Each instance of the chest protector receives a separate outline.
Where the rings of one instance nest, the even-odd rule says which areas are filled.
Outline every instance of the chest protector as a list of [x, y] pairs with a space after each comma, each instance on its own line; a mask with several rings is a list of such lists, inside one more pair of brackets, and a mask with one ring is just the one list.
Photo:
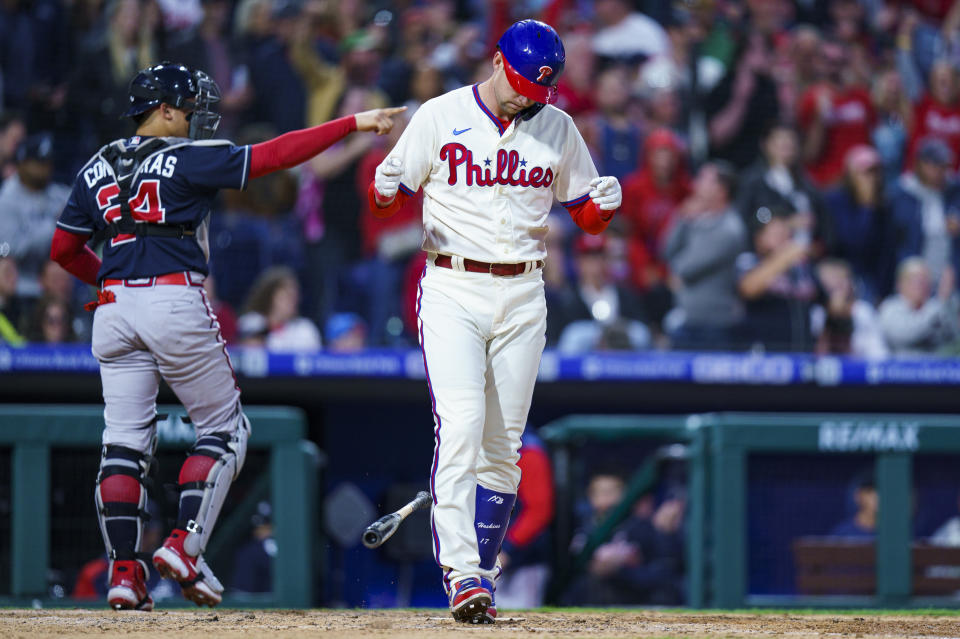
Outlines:
[[121, 214], [119, 218], [111, 222], [106, 227], [94, 233], [93, 240], [95, 245], [107, 239], [112, 239], [122, 234], [134, 235], [138, 237], [150, 236], [182, 239], [196, 236], [196, 231], [192, 224], [175, 224], [135, 221], [130, 208], [131, 190], [136, 175], [143, 161], [149, 156], [170, 146], [169, 142], [162, 138], [152, 138], [136, 146], [128, 146], [124, 140], [116, 140], [105, 147], [100, 153], [101, 157], [111, 166], [119, 189], [118, 200]]

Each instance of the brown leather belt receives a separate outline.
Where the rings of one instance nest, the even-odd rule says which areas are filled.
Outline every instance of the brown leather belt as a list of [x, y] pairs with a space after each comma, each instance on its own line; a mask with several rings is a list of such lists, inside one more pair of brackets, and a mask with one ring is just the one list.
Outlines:
[[202, 279], [198, 281], [194, 281], [189, 272], [175, 272], [151, 277], [132, 279], [104, 279], [101, 284], [101, 288], [120, 285], [133, 288], [140, 287], [148, 287], [156, 285], [178, 285], [198, 287], [204, 286]]
[[[498, 276], [513, 276], [525, 273], [527, 268], [527, 262], [511, 264], [505, 263], [487, 263], [463, 258], [463, 266], [465, 271], [479, 273], [488, 273]], [[437, 255], [434, 261], [435, 266], [452, 269], [452, 258], [448, 255]], [[535, 265], [536, 268], [543, 268], [543, 261], [538, 260]]]

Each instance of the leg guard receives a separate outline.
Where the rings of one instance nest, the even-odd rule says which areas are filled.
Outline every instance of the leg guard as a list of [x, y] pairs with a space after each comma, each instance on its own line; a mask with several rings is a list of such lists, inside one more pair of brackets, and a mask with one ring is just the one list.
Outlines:
[[[95, 500], [98, 518], [107, 553], [111, 560], [135, 560], [140, 550], [144, 521], [150, 518], [147, 512], [147, 498], [148, 474], [154, 457], [120, 445], [105, 445], [102, 450], [101, 465], [95, 489]], [[154, 438], [154, 450], [157, 443]]]
[[[107, 445], [103, 447], [100, 469], [95, 489], [95, 501], [99, 523], [109, 560], [109, 579], [108, 602], [114, 609], [128, 609], [151, 610], [153, 605], [146, 587], [146, 579], [149, 574], [149, 565], [140, 554], [144, 522], [150, 518], [147, 512], [147, 500], [148, 474], [154, 458], [133, 449], [117, 445]], [[155, 437], [151, 449], [156, 447]]]
[[241, 413], [240, 425], [233, 434], [212, 434], [200, 436], [180, 472], [180, 509], [177, 526], [188, 533], [183, 546], [188, 555], [196, 557], [204, 551], [220, 512], [230, 486], [239, 473], [244, 461], [250, 431], [249, 420]]

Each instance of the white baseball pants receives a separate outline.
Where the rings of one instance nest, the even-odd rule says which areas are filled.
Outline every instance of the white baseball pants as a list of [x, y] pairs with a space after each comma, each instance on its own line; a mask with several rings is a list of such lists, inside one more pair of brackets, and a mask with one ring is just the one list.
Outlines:
[[546, 308], [542, 270], [506, 277], [436, 267], [429, 258], [420, 285], [418, 304], [419, 328], [435, 421], [435, 449], [430, 481], [434, 503], [431, 521], [435, 558], [444, 571], [444, 583], [448, 588], [464, 577], [479, 576], [494, 580], [498, 570], [481, 570], [474, 523], [476, 484], [498, 492], [516, 493], [521, 473], [516, 464], [545, 340]]

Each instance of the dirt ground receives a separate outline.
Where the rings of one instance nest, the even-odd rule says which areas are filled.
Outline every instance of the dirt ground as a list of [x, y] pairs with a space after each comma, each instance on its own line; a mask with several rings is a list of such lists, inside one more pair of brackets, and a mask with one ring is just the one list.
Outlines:
[[100, 636], [147, 638], [195, 637], [205, 639], [262, 636], [282, 638], [311, 637], [417, 639], [449, 636], [455, 632], [469, 636], [488, 635], [497, 639], [541, 637], [547, 638], [562, 637], [849, 637], [853, 639], [924, 637], [960, 637], [960, 617], [910, 616], [853, 616], [774, 614], [686, 614], [651, 612], [504, 612], [495, 626], [466, 626], [454, 623], [444, 610], [249, 610], [118, 612], [103, 610], [66, 609], [62, 610], [0, 610], [0, 638], [37, 639]]

